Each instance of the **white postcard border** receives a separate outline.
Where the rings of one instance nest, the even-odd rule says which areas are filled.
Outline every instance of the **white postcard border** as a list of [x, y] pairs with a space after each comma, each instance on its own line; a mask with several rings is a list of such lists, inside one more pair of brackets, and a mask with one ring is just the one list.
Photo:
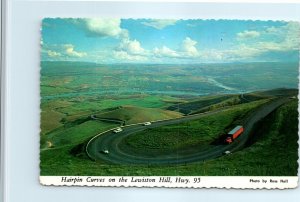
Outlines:
[[[119, 4], [113, 4], [109, 2], [86, 2], [82, 3], [73, 1], [48, 1], [38, 0], [34, 1], [20, 0], [12, 0], [8, 3], [4, 0], [2, 6], [7, 14], [2, 15], [8, 17], [2, 20], [6, 29], [3, 44], [3, 55], [2, 80], [1, 136], [1, 172], [0, 201], [14, 202], [25, 201], [40, 201], [47, 202], [60, 201], [71, 202], [83, 201], [88, 202], [95, 201], [100, 195], [102, 200], [107, 202], [114, 201], [130, 202], [135, 201], [178, 201], [184, 197], [184, 201], [206, 201], [211, 198], [215, 201], [232, 202], [242, 200], [248, 202], [268, 200], [277, 202], [286, 201], [297, 201], [300, 196], [300, 188], [288, 191], [273, 190], [271, 194], [268, 190], [261, 190], [257, 192], [241, 190], [200, 190], [176, 189], [152, 189], [148, 188], [138, 189], [118, 189], [118, 194], [114, 194], [116, 190], [112, 187], [108, 188], [90, 187], [86, 189], [69, 188], [65, 189], [41, 186], [39, 180], [39, 143], [38, 139], [39, 127], [37, 123], [39, 111], [39, 99], [37, 85], [38, 81], [39, 59], [36, 54], [39, 50], [39, 18], [53, 16], [92, 16], [99, 12], [106, 16], [116, 15], [113, 10], [117, 10], [130, 17], [139, 15], [131, 11], [137, 8], [131, 4], [122, 5], [121, 10], [117, 9]], [[299, 4], [291, 5], [286, 2], [282, 5], [272, 4], [264, 4], [257, 6], [250, 4], [232, 4], [229, 10], [225, 4], [214, 4], [214, 9], [201, 4], [203, 8], [199, 10], [199, 3], [187, 6], [187, 8], [196, 8], [199, 17], [206, 18], [230, 18], [260, 20], [266, 19], [279, 20], [299, 20]], [[166, 9], [155, 14], [163, 17], [170, 14], [174, 16], [180, 15], [176, 9]], [[154, 6], [148, 5], [137, 11], [147, 17], [152, 14], [145, 12], [146, 8], [152, 11]], [[20, 150], [15, 148], [18, 144], [22, 145], [22, 158], [20, 158]], [[30, 68], [19, 68], [20, 64], [29, 66]], [[24, 41], [16, 40], [22, 34]], [[40, 179], [45, 179], [48, 177], [43, 175]], [[163, 7], [166, 3], [159, 2]], [[219, 9], [225, 5], [226, 9]], [[196, 16], [194, 10], [191, 15]], [[27, 116], [29, 111], [32, 116]], [[31, 51], [27, 50], [29, 46]], [[26, 92], [26, 96], [22, 95]]]
[[112, 186], [119, 187], [156, 187], [179, 188], [223, 188], [254, 189], [290, 189], [298, 187], [298, 176], [274, 176], [270, 177], [262, 176], [234, 176], [236, 177], [228, 176], [40, 176], [40, 184], [50, 186], [50, 185], [59, 186], [89, 186], [112, 187]]

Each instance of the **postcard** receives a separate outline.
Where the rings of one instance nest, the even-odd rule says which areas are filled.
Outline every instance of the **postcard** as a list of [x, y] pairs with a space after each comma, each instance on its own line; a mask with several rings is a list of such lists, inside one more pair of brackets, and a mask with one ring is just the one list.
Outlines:
[[42, 20], [41, 39], [41, 61], [40, 94], [41, 98], [40, 167], [40, 183], [44, 185], [79, 186], [170, 187], [201, 188], [231, 188], [276, 189], [295, 188], [298, 184], [298, 93], [300, 26], [298, 22], [286, 21], [214, 20], [190, 19], [63, 18], [46, 18]]

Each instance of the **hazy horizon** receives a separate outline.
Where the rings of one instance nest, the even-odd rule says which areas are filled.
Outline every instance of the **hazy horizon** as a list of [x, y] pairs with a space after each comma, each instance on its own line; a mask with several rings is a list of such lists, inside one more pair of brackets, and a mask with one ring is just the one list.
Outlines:
[[[60, 97], [75, 97], [81, 95], [97, 95], [101, 96], [116, 95], [145, 94], [161, 94], [175, 96], [194, 96], [214, 94], [236, 94], [254, 91], [281, 88], [298, 88], [298, 63], [275, 63], [271, 62], [257, 63], [237, 63], [215, 64], [162, 64], [158, 65], [154, 64], [104, 64], [73, 62], [42, 62], [42, 70], [41, 68], [42, 81], [45, 79], [50, 81], [42, 84], [60, 87], [67, 87], [67, 89], [58, 91], [54, 95], [47, 93], [53, 91], [42, 91], [42, 98], [49, 99]], [[52, 79], [56, 80], [58, 83], [53, 83]]]

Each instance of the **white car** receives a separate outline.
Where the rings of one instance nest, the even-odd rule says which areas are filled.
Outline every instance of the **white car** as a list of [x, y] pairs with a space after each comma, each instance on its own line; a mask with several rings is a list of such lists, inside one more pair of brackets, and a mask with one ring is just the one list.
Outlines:
[[142, 124], [145, 126], [151, 125], [151, 122], [146, 122]]
[[114, 133], [118, 133], [123, 131], [122, 128], [118, 127], [120, 128], [116, 128], [115, 130], [113, 130]]
[[231, 152], [227, 150], [227, 151], [222, 152], [224, 153], [222, 154], [227, 155], [231, 154]]
[[107, 150], [102, 150], [101, 152], [104, 154], [109, 154], [109, 151]]

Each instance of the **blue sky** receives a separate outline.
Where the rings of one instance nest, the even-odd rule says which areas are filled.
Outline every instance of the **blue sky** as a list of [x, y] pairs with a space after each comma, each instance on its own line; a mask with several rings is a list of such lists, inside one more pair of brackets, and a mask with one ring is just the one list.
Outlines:
[[45, 18], [42, 23], [42, 61], [85, 61], [101, 63], [172, 63], [176, 64], [197, 63], [252, 62], [284, 62], [288, 61], [295, 62], [299, 60], [299, 24], [295, 22], [271, 21], [205, 20], [148, 19], [89, 18]]

